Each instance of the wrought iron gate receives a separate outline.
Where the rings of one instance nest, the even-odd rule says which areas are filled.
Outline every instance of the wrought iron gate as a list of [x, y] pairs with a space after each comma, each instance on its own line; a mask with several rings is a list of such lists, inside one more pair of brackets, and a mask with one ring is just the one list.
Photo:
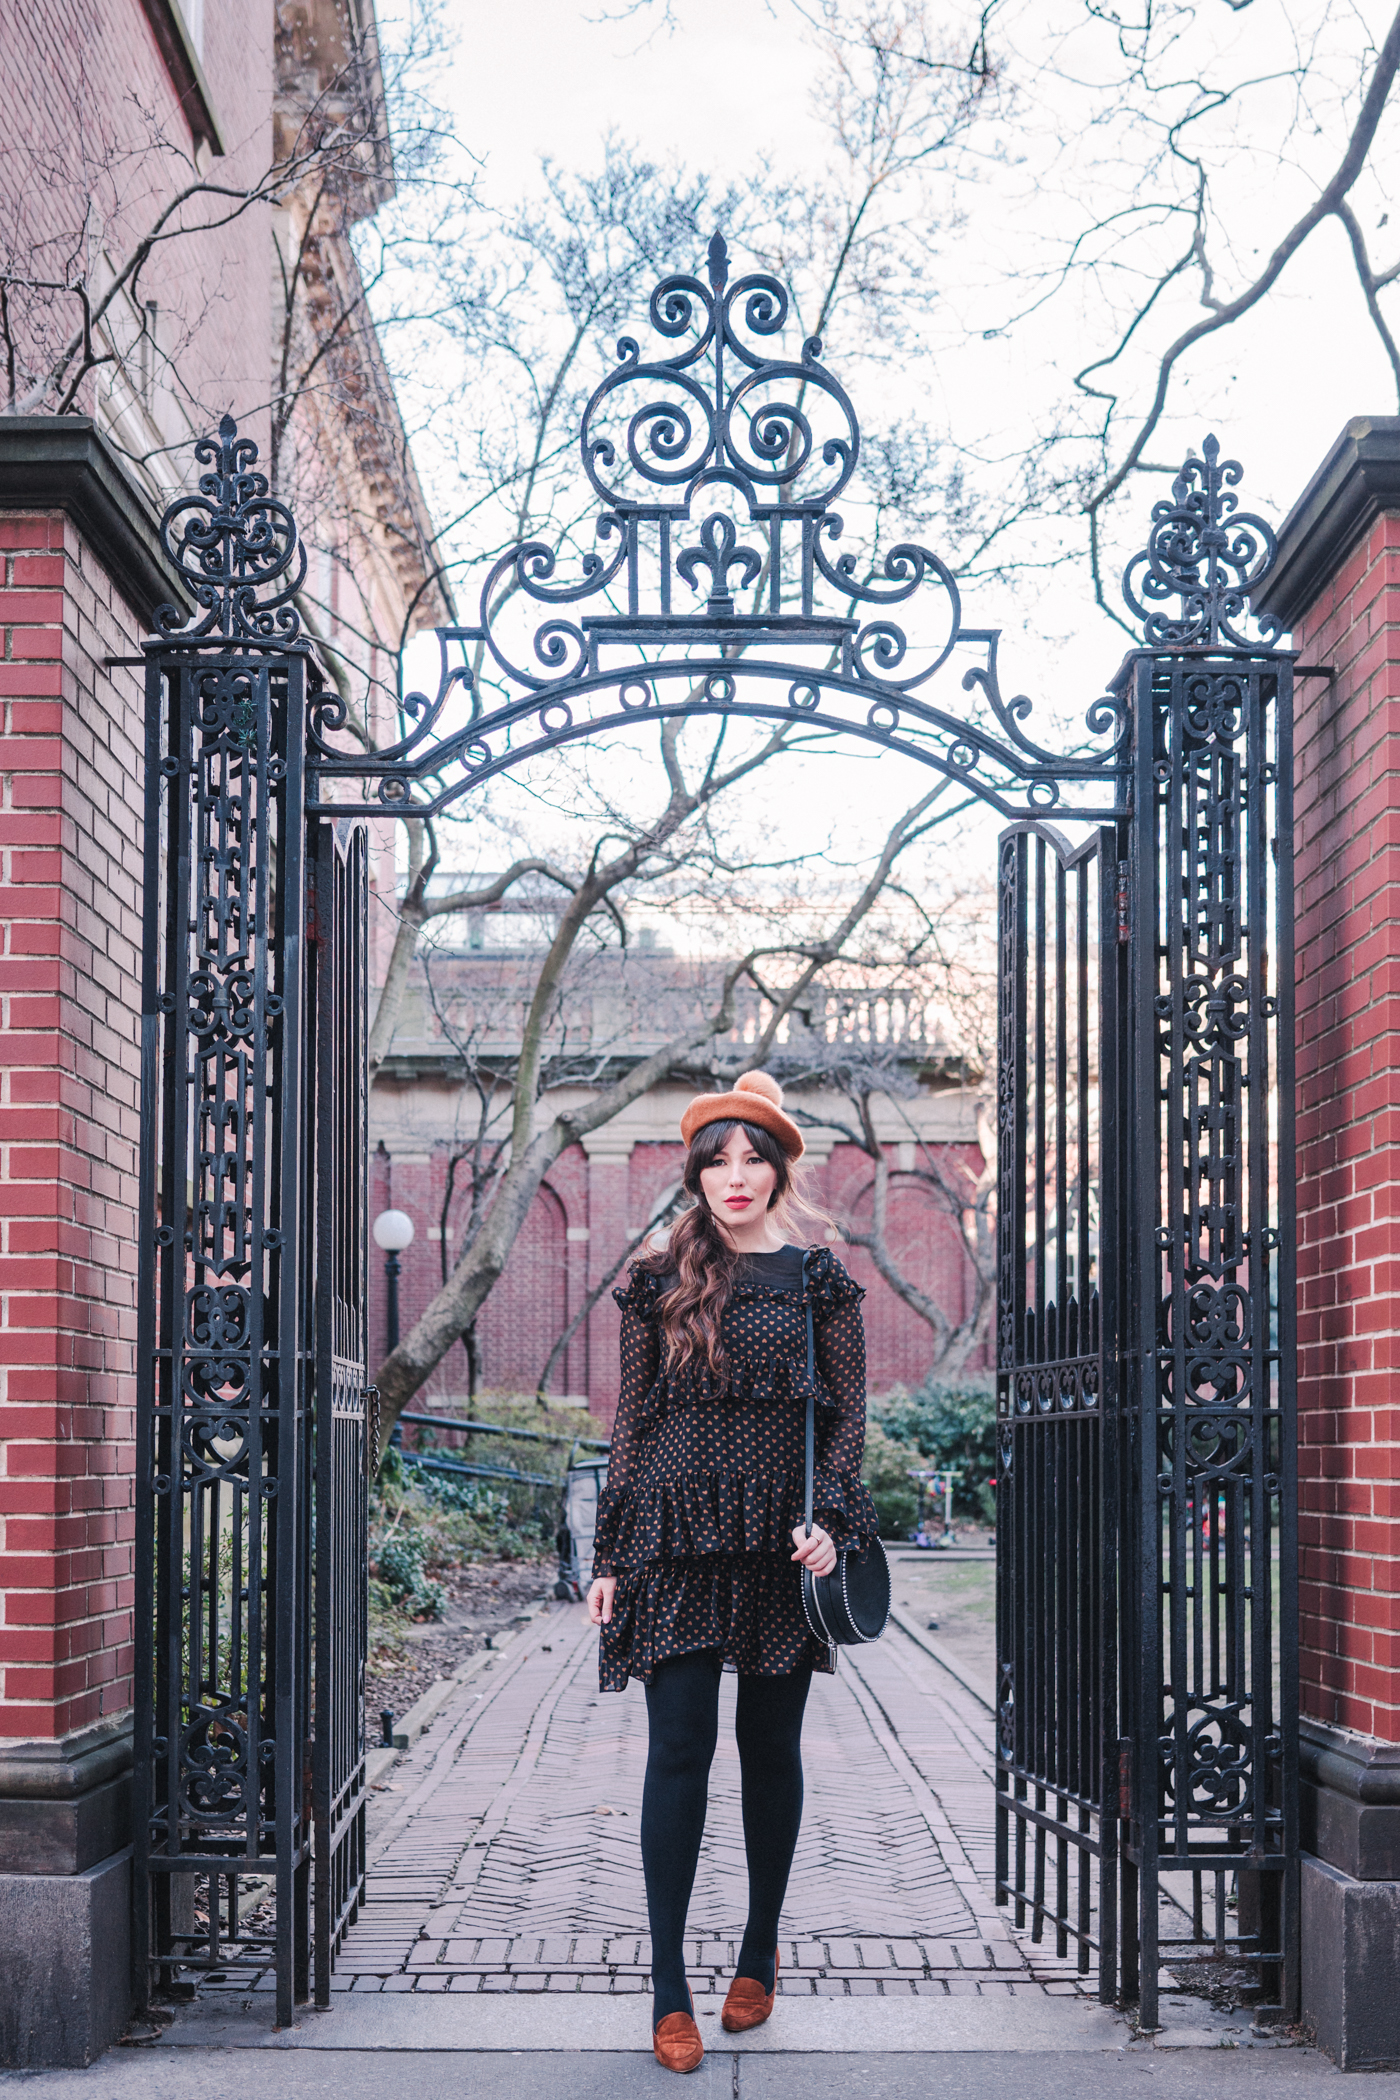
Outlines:
[[[146, 651], [147, 708], [137, 1464], [135, 1939], [142, 2002], [150, 1980], [273, 1961], [281, 2025], [310, 1987], [312, 1844], [316, 1867], [316, 1989], [327, 2003], [334, 1948], [363, 1891], [366, 1442], [365, 1433], [365, 837], [362, 823], [305, 820], [306, 712], [319, 678], [288, 602], [305, 571], [291, 520], [253, 469], [256, 451], [226, 419], [218, 440], [201, 443], [199, 493], [171, 507], [162, 533], [203, 614], [185, 626], [174, 607]], [[260, 1930], [256, 1910], [271, 1878], [276, 1923]]]
[[[600, 505], [572, 583], [554, 550], [529, 540], [503, 554], [484, 583], [478, 624], [442, 630], [438, 693], [403, 696], [398, 741], [369, 751], [346, 737], [346, 702], [324, 681], [292, 605], [306, 568], [295, 529], [230, 420], [198, 447], [199, 491], [170, 507], [162, 535], [198, 609], [149, 641], [137, 1495], [137, 1948], [159, 1977], [275, 1958], [279, 2022], [312, 1987], [326, 2003], [336, 1951], [364, 1893], [366, 1554], [366, 815], [429, 818], [503, 771], [579, 739], [699, 715], [835, 731], [943, 774], [1011, 824], [1000, 845], [997, 1884], [1001, 1899], [1155, 2025], [1161, 1877], [1179, 1873], [1215, 1895], [1215, 1933], [1255, 1965], [1262, 2011], [1296, 2003], [1296, 1623], [1293, 1382], [1290, 656], [1241, 627], [1272, 554], [1268, 528], [1240, 512], [1213, 440], [1184, 467], [1124, 585], [1145, 632], [1071, 754], [1028, 736], [1029, 703], [1001, 694], [995, 631], [966, 626], [953, 573], [932, 549], [901, 542], [859, 571], [835, 506], [860, 459], [856, 414], [814, 339], [781, 357], [788, 295], [766, 275], [730, 276], [718, 235], [704, 275], [663, 279], [649, 305], [665, 354], [646, 359], [630, 337], [583, 414], [579, 461]], [[239, 1882], [274, 1877], [275, 1944], [245, 1923]], [[921, 595], [934, 615], [923, 656], [892, 613]], [[935, 698], [944, 667], [961, 675], [956, 706]]]
[[1116, 1249], [1108, 1222], [1120, 1215], [1114, 1181], [1122, 970], [1116, 933], [1125, 904], [1117, 830], [1102, 828], [1077, 847], [1038, 822], [1002, 835], [999, 866], [998, 1241], [997, 1893], [1015, 1896], [1017, 1926], [1030, 1919], [1036, 1940], [1053, 1923], [1060, 1958], [1074, 1937], [1081, 1974], [1098, 1949], [1101, 1993], [1111, 1999], [1116, 1971], [1116, 1823], [1111, 1805], [1117, 1783], [1116, 1580], [1113, 1515], [1118, 1464], [1117, 1414], [1105, 1397], [1118, 1358]]
[[[1273, 548], [1266, 525], [1235, 510], [1237, 469], [1210, 440], [1155, 511], [1153, 537], [1124, 580], [1150, 646], [1129, 655], [1114, 689], [1129, 725], [1123, 818], [1074, 853], [1040, 826], [1006, 835], [1001, 844], [999, 1102], [998, 1894], [1088, 1971], [1096, 1954], [1101, 1998], [1137, 2001], [1142, 2027], [1156, 2028], [1159, 1952], [1175, 1938], [1231, 1950], [1254, 1971], [1255, 2018], [1290, 2018], [1297, 2009], [1297, 1764], [1291, 740], [1292, 657], [1242, 633], [1248, 594], [1264, 580]], [[1172, 1907], [1181, 1928], [1161, 1932], [1163, 1877], [1191, 1877]]]

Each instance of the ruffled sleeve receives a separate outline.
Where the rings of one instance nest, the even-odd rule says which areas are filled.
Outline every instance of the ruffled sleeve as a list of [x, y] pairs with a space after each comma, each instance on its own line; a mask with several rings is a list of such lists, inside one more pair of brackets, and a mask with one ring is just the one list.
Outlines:
[[659, 1374], [660, 1336], [655, 1314], [663, 1280], [653, 1272], [634, 1264], [626, 1287], [612, 1293], [622, 1312], [620, 1343], [621, 1365], [619, 1399], [611, 1436], [607, 1484], [600, 1498], [595, 1530], [593, 1575], [612, 1576], [619, 1520], [634, 1464], [639, 1431], [647, 1399]]
[[830, 1404], [817, 1410], [814, 1516], [831, 1535], [838, 1549], [859, 1545], [878, 1536], [878, 1518], [870, 1495], [861, 1479], [866, 1417], [866, 1368], [863, 1320], [860, 1307], [865, 1291], [827, 1249], [820, 1250], [810, 1265], [808, 1288], [814, 1314], [816, 1369]]

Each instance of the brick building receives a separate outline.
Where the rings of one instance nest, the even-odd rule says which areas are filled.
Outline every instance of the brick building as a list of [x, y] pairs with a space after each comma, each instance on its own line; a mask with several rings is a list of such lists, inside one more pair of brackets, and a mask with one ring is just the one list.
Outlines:
[[[478, 1390], [535, 1392], [555, 1346], [591, 1291], [615, 1272], [625, 1279], [624, 1255], [680, 1182], [685, 1149], [675, 1136], [681, 1111], [702, 1082], [662, 1086], [560, 1158], [535, 1202], [502, 1276], [479, 1315], [475, 1334]], [[891, 1247], [902, 1273], [935, 1298], [955, 1327], [973, 1312], [974, 1272], [956, 1220], [914, 1175], [916, 1153], [931, 1152], [950, 1181], [972, 1190], [983, 1170], [977, 1089], [944, 1082], [923, 1088], [915, 1102], [887, 1109], [881, 1131], [891, 1172]], [[451, 1266], [463, 1201], [446, 1202], [450, 1147], [439, 1135], [451, 1115], [439, 1083], [398, 1076], [410, 1061], [394, 1059], [372, 1098], [371, 1215], [392, 1206], [412, 1216], [418, 1236], [400, 1260], [399, 1302], [402, 1332], [420, 1314], [443, 1281], [444, 1208]], [[846, 1246], [841, 1256], [867, 1290], [866, 1319], [870, 1392], [919, 1386], [931, 1368], [936, 1348], [929, 1327], [879, 1274], [868, 1251]], [[611, 1421], [617, 1398], [619, 1317], [607, 1289], [563, 1351], [547, 1386]], [[873, 1164], [863, 1151], [818, 1129], [806, 1133], [809, 1195], [842, 1228], [867, 1224]], [[465, 1347], [454, 1347], [422, 1390], [425, 1398], [459, 1398], [468, 1392], [469, 1366]], [[371, 1268], [371, 1350], [382, 1347], [386, 1334], [384, 1264]], [[969, 1371], [987, 1367], [986, 1339], [980, 1337], [964, 1360]], [[550, 1118], [563, 1103], [546, 1094], [539, 1113]], [[803, 1094], [803, 1109], [820, 1114], [821, 1096]]]
[[[267, 452], [278, 371], [272, 329], [279, 229], [268, 200], [158, 249], [131, 297], [109, 306], [93, 338], [102, 359], [75, 388], [52, 379], [73, 300], [25, 301], [18, 278], [71, 274], [75, 223], [86, 289], [96, 299], [176, 187], [212, 167], [211, 181], [253, 188], [272, 162], [275, 105], [334, 80], [369, 13], [333, 0], [279, 14], [246, 4], [205, 11], [196, 0], [104, 0], [84, 11], [44, 0], [7, 16], [0, 65], [8, 119], [0, 183], [18, 384], [0, 428], [0, 1274], [0, 2063], [86, 2062], [117, 2033], [129, 2007], [129, 1850], [132, 1669], [133, 1436], [144, 701], [133, 656], [158, 604], [182, 595], [158, 542], [158, 507], [189, 464], [188, 442], [230, 409]], [[376, 637], [452, 616], [427, 551], [432, 534], [372, 334], [366, 325], [343, 349], [341, 375], [380, 421], [384, 459], [361, 438], [336, 454], [335, 536], [317, 547], [301, 610], [326, 645], [372, 673]], [[348, 213], [372, 210], [392, 188], [392, 169], [377, 168]], [[303, 425], [319, 446], [337, 405], [327, 394], [306, 405]], [[349, 249], [345, 220], [321, 244], [342, 272]], [[358, 92], [374, 103], [374, 68], [357, 70]], [[385, 128], [370, 106], [361, 133]]]

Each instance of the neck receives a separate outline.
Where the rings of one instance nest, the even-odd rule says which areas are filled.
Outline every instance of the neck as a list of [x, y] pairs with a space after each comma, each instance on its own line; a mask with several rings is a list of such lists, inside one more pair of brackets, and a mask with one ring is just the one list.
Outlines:
[[764, 1212], [758, 1219], [731, 1224], [716, 1216], [715, 1223], [723, 1240], [740, 1254], [759, 1254], [779, 1251], [787, 1242], [769, 1212]]

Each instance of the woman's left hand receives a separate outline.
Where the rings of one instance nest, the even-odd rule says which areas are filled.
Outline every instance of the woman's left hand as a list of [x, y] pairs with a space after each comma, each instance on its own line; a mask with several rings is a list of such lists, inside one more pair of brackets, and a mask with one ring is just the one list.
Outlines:
[[809, 1538], [803, 1525], [795, 1527], [792, 1534], [796, 1548], [792, 1558], [808, 1568], [814, 1576], [825, 1576], [833, 1570], [837, 1561], [837, 1551], [831, 1538], [820, 1526], [814, 1523]]

